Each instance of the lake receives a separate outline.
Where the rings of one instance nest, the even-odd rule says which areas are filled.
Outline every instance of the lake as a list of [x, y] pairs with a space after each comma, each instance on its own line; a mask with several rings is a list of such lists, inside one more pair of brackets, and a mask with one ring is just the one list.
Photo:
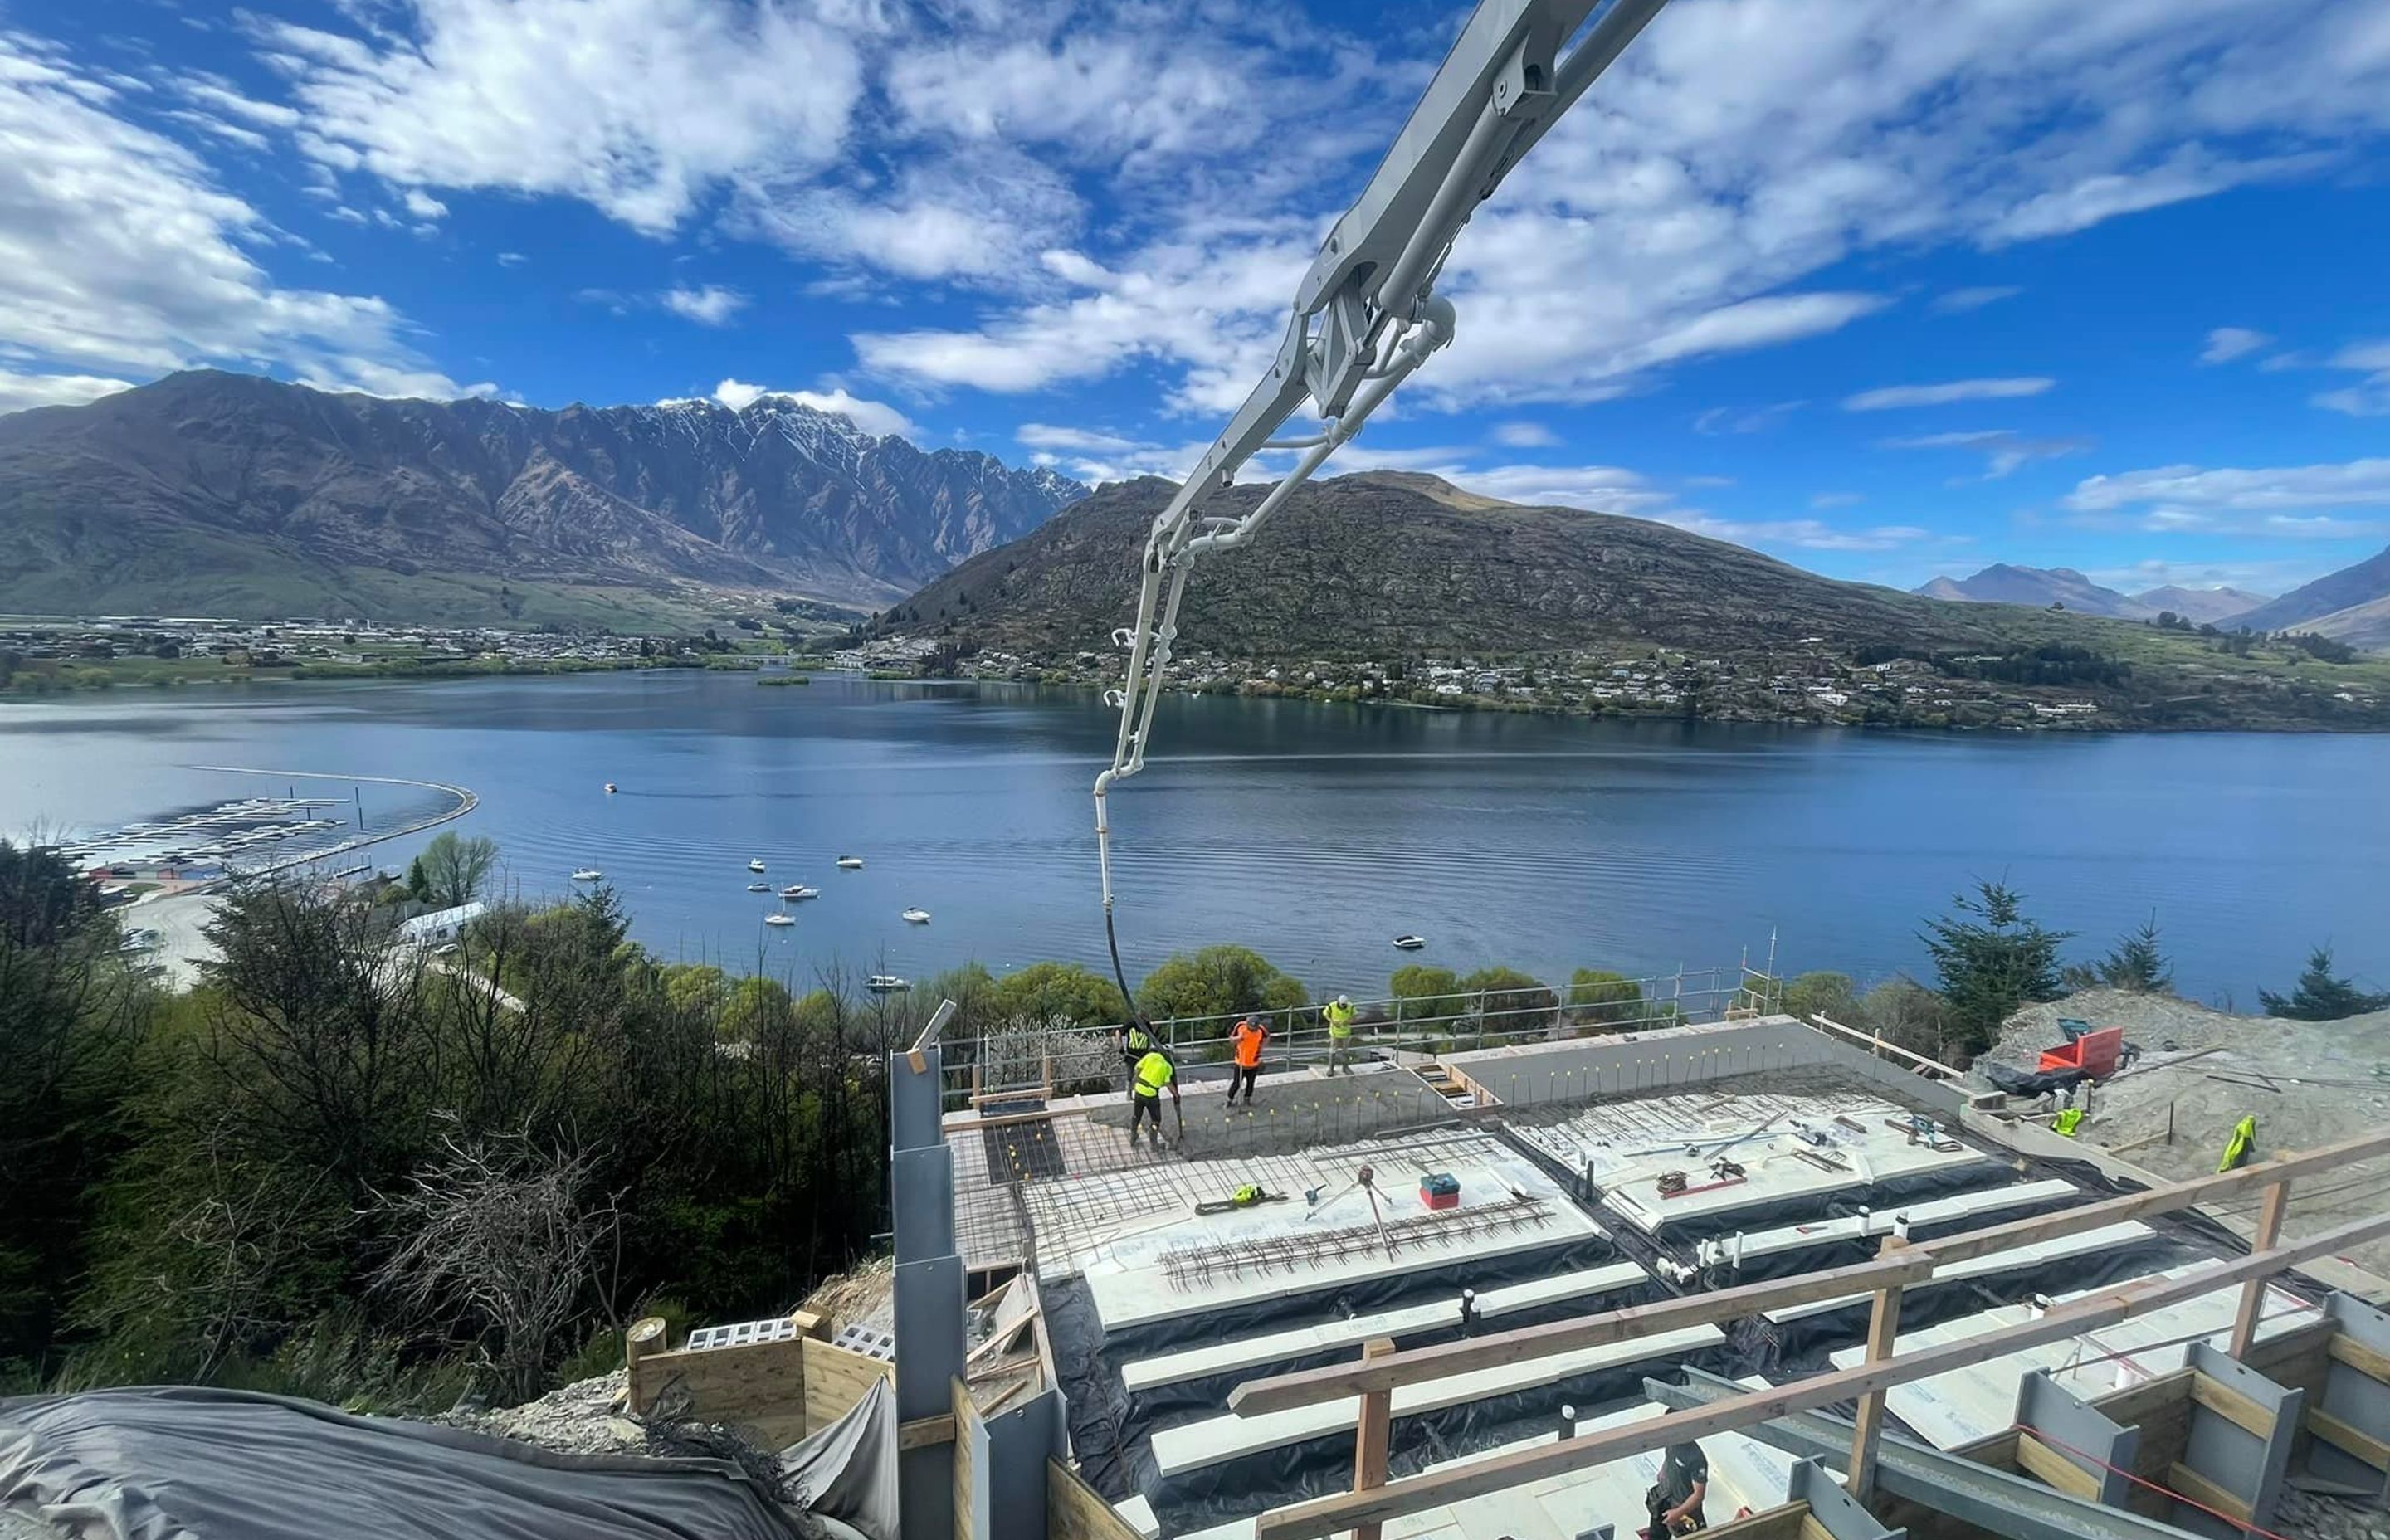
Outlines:
[[[1121, 943], [1134, 980], [1172, 950], [1227, 940], [1249, 943], [1320, 990], [1376, 995], [1401, 961], [1515, 965], [1551, 978], [1588, 965], [1640, 973], [1765, 962], [1774, 934], [1780, 971], [1835, 967], [1867, 980], [1924, 966], [1917, 925], [1976, 877], [2007, 878], [2046, 923], [2084, 932], [2072, 954], [2095, 952], [2154, 910], [2184, 992], [2253, 1008], [2257, 986], [2287, 987], [2312, 943], [2333, 940], [2345, 970], [2390, 984], [2390, 738], [2266, 736], [1958, 736], [1718, 724], [1608, 723], [1250, 699], [1174, 698], [1162, 706], [1150, 767], [1112, 796]], [[0, 707], [0, 828], [96, 829], [286, 784], [189, 769], [203, 764], [457, 782], [482, 798], [456, 828], [496, 839], [511, 879], [526, 894], [562, 894], [576, 866], [601, 866], [635, 914], [635, 934], [661, 954], [804, 978], [826, 963], [919, 976], [971, 957], [999, 971], [1045, 956], [1100, 965], [1105, 957], [1088, 786], [1110, 754], [1115, 718], [1090, 696], [1012, 687], [818, 678], [811, 687], [760, 688], [752, 674], [669, 671], [513, 680], [333, 683], [111, 693]], [[753, 856], [777, 886], [801, 880], [824, 889], [788, 929], [762, 925], [777, 898], [744, 892]], [[407, 793], [362, 786], [367, 820], [401, 812]], [[425, 834], [354, 856], [400, 869]], [[1388, 943], [1405, 930], [1431, 941], [1408, 960]], [[346, 784], [302, 785], [302, 794], [350, 796]], [[898, 919], [908, 905], [933, 912], [927, 928]], [[859, 873], [832, 868], [850, 851], [867, 860]]]

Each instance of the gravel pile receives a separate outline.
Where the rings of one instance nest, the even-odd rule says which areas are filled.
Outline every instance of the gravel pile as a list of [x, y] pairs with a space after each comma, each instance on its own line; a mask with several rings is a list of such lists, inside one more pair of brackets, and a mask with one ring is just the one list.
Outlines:
[[[2390, 1126], [2390, 1011], [2321, 1023], [2234, 1015], [2169, 997], [2101, 990], [2027, 1008], [2010, 1019], [1989, 1057], [2030, 1071], [2040, 1050], [2063, 1041], [2059, 1018], [2080, 1019], [2097, 1027], [2120, 1026], [2143, 1053], [2133, 1067], [2095, 1089], [2079, 1136], [2161, 1176], [2179, 1179], [2214, 1172], [2234, 1124], [2245, 1114], [2256, 1118], [2255, 1158], [2351, 1139]], [[2375, 1160], [2293, 1187], [2288, 1233], [2295, 1237], [2381, 1211], [2390, 1200], [2390, 1160]], [[2358, 1249], [2352, 1260], [2376, 1273], [2390, 1272], [2390, 1240]], [[2259, 1200], [2254, 1196], [2218, 1206], [2242, 1218], [2254, 1215]]]
[[2273, 1528], [2295, 1540], [2390, 1540], [2390, 1513], [2365, 1504], [2324, 1495], [2303, 1493], [2294, 1487], [2286, 1488], [2275, 1512]]
[[621, 1413], [626, 1388], [624, 1371], [569, 1384], [533, 1401], [508, 1408], [453, 1411], [437, 1420], [469, 1431], [499, 1435], [562, 1453], [598, 1455], [662, 1453], [651, 1447], [648, 1429]]

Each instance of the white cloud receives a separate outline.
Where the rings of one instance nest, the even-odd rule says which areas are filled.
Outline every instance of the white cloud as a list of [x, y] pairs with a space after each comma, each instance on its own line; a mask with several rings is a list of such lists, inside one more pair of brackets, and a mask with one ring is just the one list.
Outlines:
[[1813, 509], [1822, 511], [1843, 507], [1854, 506], [1864, 501], [1863, 494], [1844, 492], [1831, 492], [1813, 494], [1808, 501], [1808, 506]]
[[418, 220], [430, 221], [444, 217], [449, 212], [446, 205], [418, 188], [407, 188], [403, 192], [402, 202], [408, 213]]
[[523, 264], [529, 260], [523, 253], [508, 250], [496, 253], [495, 261], [502, 266], [515, 266]]
[[748, 296], [739, 290], [717, 285], [707, 285], [700, 288], [675, 287], [658, 295], [658, 302], [671, 314], [710, 327], [723, 327], [750, 302]]
[[27, 374], [0, 368], [0, 413], [8, 413], [38, 406], [80, 404], [133, 387], [133, 381], [78, 374]]
[[2002, 479], [2031, 462], [2087, 452], [2095, 445], [2089, 438], [2081, 436], [2028, 438], [2007, 429], [1946, 432], [1885, 440], [1882, 447], [1914, 450], [1960, 449], [1981, 452], [1986, 459], [1985, 481]]
[[1937, 296], [1929, 307], [1937, 314], [1955, 314], [1970, 312], [2022, 293], [2023, 289], [2016, 286], [1983, 286], [1955, 289]]
[[2316, 405], [2353, 416], [2390, 416], [2390, 340], [2349, 344], [2329, 359], [2329, 367], [2367, 372], [2367, 378], [2352, 385], [2319, 393], [2311, 399]]
[[921, 431], [916, 423], [896, 408], [881, 402], [854, 396], [842, 387], [826, 391], [773, 389], [726, 378], [716, 387], [711, 398], [734, 412], [741, 412], [757, 402], [769, 398], [789, 400], [822, 412], [844, 416], [864, 432], [878, 436], [895, 435], [918, 441]]
[[223, 190], [206, 164], [186, 147], [135, 123], [124, 113], [127, 83], [78, 70], [54, 48], [21, 34], [0, 32], [0, 345], [18, 360], [60, 375], [96, 368], [135, 379], [212, 361], [251, 367], [279, 365], [302, 379], [371, 390], [403, 381], [414, 393], [455, 396], [458, 387], [414, 353], [404, 320], [380, 299], [281, 286], [251, 251], [283, 238], [249, 203]]
[[2390, 530], [2390, 521], [2341, 520], [2304, 510], [2390, 507], [2390, 458], [2368, 458], [2345, 462], [2251, 469], [2177, 465], [2088, 478], [2063, 500], [2066, 507], [2095, 518], [2139, 510], [2139, 526], [2153, 533], [2210, 533], [2299, 539], [2375, 537]]
[[1561, 443], [1560, 436], [1544, 424], [1524, 420], [1514, 420], [1497, 424], [1492, 432], [1493, 441], [1506, 447], [1520, 448], [1554, 447]]
[[2273, 340], [2268, 334], [2238, 327], [2224, 327], [2212, 329], [2207, 335], [2206, 344], [2200, 356], [2203, 365], [2216, 365], [2229, 362], [2263, 348]]
[[1705, 434], [1760, 432], [1777, 426], [1792, 414], [1809, 404], [1805, 400], [1796, 399], [1773, 404], [1748, 411], [1740, 411], [1721, 406], [1705, 409], [1693, 419], [1692, 426], [1695, 431]]
[[1946, 404], [1970, 401], [2029, 397], [2044, 393], [2055, 385], [2054, 379], [2031, 377], [1963, 379], [1934, 384], [1890, 387], [1862, 391], [1844, 398], [1841, 404], [1847, 411], [1871, 411]]
[[440, 186], [562, 195], [587, 201], [632, 228], [658, 236], [677, 227], [712, 191], [737, 181], [785, 178], [829, 162], [841, 149], [862, 83], [856, 39], [799, 6], [733, 6], [695, 0], [417, 0], [383, 13], [392, 24], [358, 37], [285, 23], [258, 23], [260, 47], [287, 75], [304, 119], [300, 147], [333, 172], [366, 171], [401, 187]]

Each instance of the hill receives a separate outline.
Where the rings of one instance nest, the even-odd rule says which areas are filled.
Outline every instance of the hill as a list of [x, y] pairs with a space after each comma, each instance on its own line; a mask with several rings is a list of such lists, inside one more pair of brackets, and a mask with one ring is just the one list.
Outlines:
[[[1304, 487], [1253, 547], [1204, 562], [1189, 584], [1180, 618], [1176, 680], [1188, 687], [1442, 700], [1459, 696], [1545, 710], [1621, 710], [1779, 719], [2013, 725], [2298, 725], [2389, 724], [2390, 667], [2300, 662], [2286, 645], [2205, 637], [2149, 625], [1987, 603], [1957, 604], [1823, 577], [1738, 546], [1653, 521], [1563, 507], [1523, 507], [1464, 493], [1431, 477], [1369, 472]], [[1133, 620], [1137, 566], [1148, 528], [1176, 489], [1162, 480], [1108, 484], [1021, 540], [967, 561], [880, 619], [873, 635], [933, 645], [932, 668], [1111, 686], [1122, 667], [1110, 633]], [[1244, 485], [1221, 494], [1221, 511], [1253, 507], [1265, 489]]]
[[544, 595], [721, 590], [799, 595], [868, 608], [903, 595], [963, 558], [1025, 533], [1086, 489], [1044, 469], [1015, 469], [975, 451], [925, 451], [783, 397], [765, 397], [739, 413], [709, 401], [547, 411], [487, 401], [429, 402], [329, 393], [250, 376], [194, 370], [81, 406], [42, 408], [0, 417], [0, 610], [71, 613], [155, 611], [255, 616], [323, 613], [391, 620], [490, 619], [492, 579]]
[[2237, 617], [2235, 623], [2260, 631], [2310, 631], [2370, 648], [2390, 648], [2390, 617], [2383, 601], [2390, 598], [2390, 546], [2383, 552], [2291, 591], [2281, 597]]
[[1939, 576], [1914, 591], [1921, 596], [1952, 602], [2004, 603], [2046, 608], [2054, 603], [2076, 613], [2137, 620], [2152, 618], [2162, 607], [2150, 605], [2094, 583], [2079, 571], [2065, 568], [2043, 569], [2001, 563], [1988, 566], [1963, 580]]
[[2147, 590], [2132, 597], [2135, 603], [2153, 613], [2171, 611], [2197, 624], [2222, 624], [2270, 601], [2268, 597], [2227, 586], [2191, 588], [2169, 584]]

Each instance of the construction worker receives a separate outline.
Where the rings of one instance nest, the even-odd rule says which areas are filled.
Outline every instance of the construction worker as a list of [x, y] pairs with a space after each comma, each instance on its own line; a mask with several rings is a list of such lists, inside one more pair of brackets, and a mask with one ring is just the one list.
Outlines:
[[1255, 1084], [1261, 1067], [1263, 1048], [1268, 1035], [1267, 1029], [1249, 1017], [1239, 1019], [1232, 1031], [1233, 1067], [1227, 1103], [1234, 1106], [1240, 1087], [1243, 1090], [1248, 1108], [1252, 1107]]
[[1341, 995], [1321, 1010], [1327, 1025], [1329, 1041], [1329, 1073], [1351, 1073], [1350, 1059], [1352, 1032], [1356, 1012], [1347, 996]]
[[1138, 1014], [1116, 1033], [1116, 1041], [1123, 1054], [1125, 1064], [1133, 1071], [1137, 1063], [1147, 1054], [1158, 1046], [1150, 1020]]
[[1152, 1122], [1152, 1146], [1158, 1150], [1162, 1143], [1161, 1092], [1167, 1087], [1175, 1105], [1180, 1101], [1180, 1092], [1176, 1081], [1174, 1064], [1166, 1052], [1155, 1047], [1137, 1061], [1133, 1072], [1130, 1094], [1132, 1106], [1131, 1142], [1133, 1147], [1140, 1123], [1150, 1114]]
[[1647, 1494], [1647, 1509], [1652, 1522], [1644, 1534], [1651, 1540], [1666, 1540], [1666, 1536], [1685, 1534], [1707, 1527], [1703, 1507], [1708, 1476], [1707, 1457], [1697, 1443], [1689, 1442], [1666, 1447], [1657, 1481]]

